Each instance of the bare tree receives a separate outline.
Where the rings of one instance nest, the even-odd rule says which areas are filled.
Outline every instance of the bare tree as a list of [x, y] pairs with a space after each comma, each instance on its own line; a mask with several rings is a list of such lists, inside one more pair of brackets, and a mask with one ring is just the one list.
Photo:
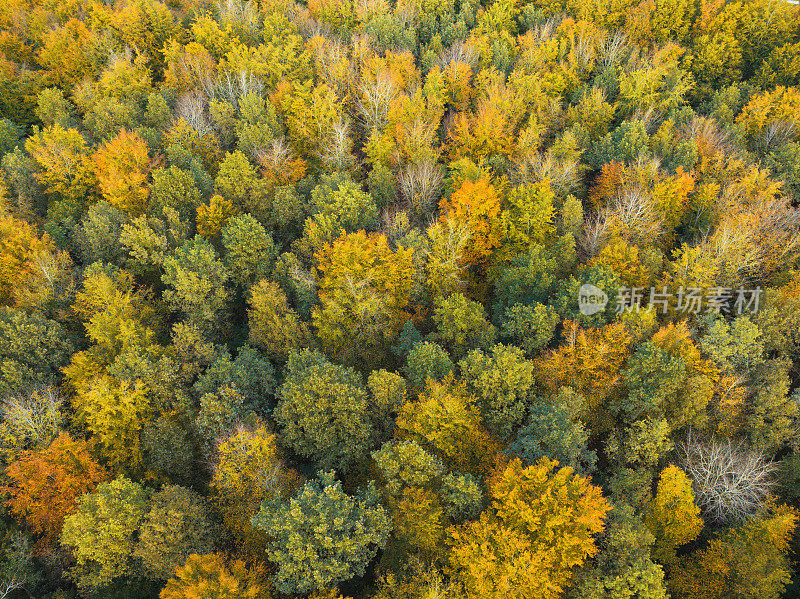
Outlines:
[[597, 214], [586, 219], [583, 231], [578, 241], [578, 245], [586, 260], [597, 256], [607, 243], [611, 233], [609, 223], [605, 214]]
[[47, 445], [58, 433], [64, 418], [61, 410], [64, 400], [52, 386], [34, 388], [29, 393], [13, 395], [5, 398], [0, 406], [0, 413], [6, 425], [11, 428], [17, 437], [31, 442], [39, 446]]
[[748, 448], [742, 443], [712, 440], [704, 443], [690, 433], [685, 441], [678, 446], [681, 466], [692, 479], [697, 503], [708, 517], [719, 523], [737, 522], [758, 512], [772, 494], [775, 482], [776, 465], [759, 452]]
[[413, 209], [417, 215], [422, 216], [430, 213], [442, 191], [443, 175], [443, 167], [433, 160], [425, 160], [408, 166], [400, 176], [400, 187], [403, 198]]
[[533, 183], [548, 179], [553, 190], [558, 196], [565, 196], [576, 191], [582, 182], [583, 171], [577, 159], [556, 157], [549, 151], [545, 153], [537, 152], [527, 153], [515, 160], [515, 177], [518, 183]]
[[328, 169], [339, 172], [349, 170], [355, 165], [355, 158], [352, 153], [353, 142], [350, 136], [350, 126], [347, 121], [342, 120], [334, 125], [324, 138], [318, 153], [320, 160]]
[[175, 108], [175, 118], [185, 120], [188, 125], [201, 136], [211, 131], [212, 127], [207, 114], [207, 100], [205, 96], [197, 90], [193, 90], [184, 94], [178, 98]]
[[358, 107], [358, 112], [367, 132], [374, 130], [382, 131], [388, 123], [388, 113], [392, 103], [398, 95], [400, 90], [395, 79], [389, 71], [382, 70], [377, 73], [374, 81], [363, 81], [359, 88], [360, 96]]

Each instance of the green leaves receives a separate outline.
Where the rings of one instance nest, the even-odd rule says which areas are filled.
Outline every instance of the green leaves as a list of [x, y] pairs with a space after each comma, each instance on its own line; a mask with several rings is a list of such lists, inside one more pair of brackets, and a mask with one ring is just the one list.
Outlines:
[[264, 502], [259, 513], [253, 520], [254, 526], [263, 529], [270, 538], [267, 556], [278, 568], [273, 580], [277, 589], [284, 593], [305, 593], [363, 575], [368, 564], [385, 544], [391, 530], [391, 523], [386, 512], [379, 502], [377, 493], [372, 483], [353, 496], [345, 494], [332, 472], [320, 472], [319, 478], [308, 482], [296, 496], [281, 506]]

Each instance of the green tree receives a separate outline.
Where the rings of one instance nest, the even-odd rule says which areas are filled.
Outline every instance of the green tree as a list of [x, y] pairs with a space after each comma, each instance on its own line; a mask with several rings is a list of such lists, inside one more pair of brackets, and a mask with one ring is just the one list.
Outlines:
[[258, 515], [253, 519], [254, 525], [264, 530], [270, 539], [268, 556], [278, 567], [273, 579], [277, 590], [286, 593], [307, 593], [315, 589], [327, 587], [363, 574], [378, 550], [385, 545], [391, 530], [391, 523], [372, 483], [353, 496], [345, 494], [340, 483], [334, 479], [333, 473], [320, 472], [319, 478], [308, 482], [296, 497], [283, 504], [264, 503]]
[[542, 457], [546, 456], [574, 469], [579, 472], [588, 473], [593, 471], [597, 457], [595, 452], [587, 448], [589, 434], [580, 418], [584, 409], [585, 399], [568, 387], [564, 387], [555, 395], [542, 398], [532, 398], [528, 410], [527, 417], [522, 427], [518, 430], [510, 449], [529, 465], [536, 463]]
[[313, 461], [322, 467], [348, 469], [362, 461], [372, 441], [372, 429], [369, 410], [369, 399], [361, 375], [349, 368], [331, 363], [319, 352], [304, 349], [291, 355], [286, 366], [285, 381], [278, 391], [279, 401], [274, 413], [275, 420], [279, 424], [283, 441], [300, 455]]
[[193, 554], [206, 554], [210, 552], [214, 541], [215, 531], [210, 519], [209, 511], [203, 498], [187, 488], [168, 485], [152, 496], [149, 509], [142, 522], [134, 555], [141, 560], [147, 577], [164, 580], [170, 578], [176, 568], [183, 566], [189, 556]]
[[232, 281], [247, 289], [255, 282], [271, 274], [272, 268], [277, 257], [277, 251], [272, 237], [256, 219], [246, 214], [232, 217], [221, 230], [221, 239], [224, 250], [223, 255], [223, 261]]
[[577, 573], [574, 585], [567, 593], [568, 599], [668, 599], [664, 569], [650, 559], [650, 549], [655, 539], [629, 504], [619, 503], [612, 508], [605, 530], [600, 537], [601, 550], [594, 566], [585, 567]]
[[499, 337], [510, 340], [524, 351], [526, 355], [530, 357], [549, 343], [553, 337], [557, 325], [560, 320], [559, 316], [552, 307], [535, 302], [531, 305], [516, 303], [505, 310], [500, 322]]
[[477, 349], [470, 352], [459, 364], [463, 379], [471, 393], [475, 395], [481, 403], [484, 420], [492, 433], [504, 440], [509, 440], [525, 417], [529, 400], [529, 394], [535, 382], [533, 374], [534, 363], [525, 359], [521, 350], [513, 346], [495, 345], [490, 353]]
[[454, 293], [447, 298], [437, 297], [434, 302], [433, 320], [437, 326], [437, 330], [432, 336], [433, 340], [443, 342], [455, 357], [463, 357], [468, 351], [477, 347], [487, 349], [491, 346], [496, 337], [496, 328], [487, 321], [484, 308], [480, 303], [470, 300], [460, 293]]
[[56, 383], [60, 378], [60, 369], [67, 364], [74, 350], [73, 345], [62, 326], [57, 322], [46, 318], [38, 312], [29, 313], [25, 311], [6, 308], [0, 308], [0, 396], [5, 396], [12, 393], [23, 392], [34, 387]]
[[415, 391], [419, 392], [424, 389], [429, 378], [439, 382], [456, 370], [455, 366], [446, 350], [438, 344], [428, 341], [417, 341], [412, 347], [407, 356], [406, 370], [408, 374], [408, 379]]
[[228, 301], [226, 286], [229, 276], [223, 264], [219, 259], [216, 252], [209, 242], [196, 236], [179, 247], [174, 254], [166, 257], [164, 263], [163, 283], [169, 287], [164, 293], [164, 297], [173, 310], [184, 313], [189, 323], [195, 324], [206, 330], [214, 330], [221, 325], [221, 320]]
[[80, 498], [76, 512], [66, 518], [61, 536], [61, 543], [73, 547], [77, 563], [71, 574], [79, 587], [87, 591], [95, 591], [110, 584], [117, 577], [135, 574], [134, 548], [137, 534], [148, 510], [148, 492], [139, 485], [121, 476], [110, 483], [102, 483], [95, 491]]
[[303, 347], [311, 344], [311, 335], [306, 324], [289, 305], [285, 294], [278, 284], [263, 278], [250, 289], [248, 317], [250, 341], [263, 349], [271, 357], [285, 361], [292, 352], [298, 351]]

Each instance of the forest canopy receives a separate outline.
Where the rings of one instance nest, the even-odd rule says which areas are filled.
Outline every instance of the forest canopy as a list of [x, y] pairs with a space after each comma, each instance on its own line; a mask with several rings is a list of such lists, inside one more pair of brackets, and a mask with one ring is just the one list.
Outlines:
[[167, 0], [7, 0], [0, 13], [0, 598], [319, 599], [777, 599], [800, 594], [800, 7], [780, 0]]

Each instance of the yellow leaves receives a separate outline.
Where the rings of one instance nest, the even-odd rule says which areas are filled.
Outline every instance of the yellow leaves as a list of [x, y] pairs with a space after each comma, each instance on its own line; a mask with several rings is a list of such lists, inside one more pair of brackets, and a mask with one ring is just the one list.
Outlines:
[[89, 381], [86, 387], [78, 392], [73, 401], [78, 420], [97, 438], [101, 445], [101, 456], [115, 472], [136, 472], [141, 466], [141, 459], [139, 433], [150, 411], [149, 391], [140, 380], [133, 383], [117, 381], [108, 375], [100, 375]]
[[400, 247], [393, 252], [384, 235], [368, 234], [360, 231], [339, 238], [324, 247], [315, 254], [320, 274], [319, 287], [320, 306], [314, 310], [313, 317], [319, 338], [331, 353], [349, 361], [360, 359], [378, 360], [393, 342], [409, 315], [405, 309], [409, 303], [414, 274], [413, 249]]
[[489, 481], [489, 492], [493, 501], [491, 507], [482, 513], [478, 521], [463, 525], [452, 532], [451, 563], [463, 580], [468, 598], [557, 598], [570, 580], [573, 568], [598, 552], [592, 536], [603, 529], [603, 520], [610, 507], [598, 488], [589, 484], [588, 478], [576, 476], [570, 467], [554, 471], [558, 464], [545, 457], [536, 464], [525, 469], [517, 458]]
[[133, 217], [143, 214], [147, 208], [149, 193], [146, 185], [149, 169], [149, 162], [147, 145], [136, 133], [122, 129], [117, 137], [98, 149], [93, 156], [93, 160], [99, 185], [104, 198], [108, 203]]
[[501, 217], [501, 199], [495, 188], [484, 179], [480, 179], [474, 183], [468, 180], [464, 181], [459, 189], [453, 193], [449, 199], [443, 197], [440, 203], [441, 213], [440, 220], [453, 219], [459, 222], [467, 224], [470, 234], [470, 241], [465, 250], [465, 259], [472, 264], [479, 264], [486, 261], [495, 247], [500, 245], [502, 232]]
[[60, 124], [56, 124], [36, 132], [25, 141], [25, 148], [41, 170], [34, 175], [45, 187], [48, 192], [58, 194], [66, 198], [83, 201], [87, 192], [94, 184], [94, 174], [86, 142], [76, 129], [64, 129]]
[[689, 204], [689, 196], [694, 190], [696, 181], [693, 174], [685, 172], [682, 165], [674, 176], [665, 176], [659, 178], [652, 190], [654, 208], [659, 212], [662, 221], [672, 229], [676, 228], [685, 219], [687, 212], [692, 208]]
[[471, 473], [480, 477], [485, 476], [491, 467], [498, 445], [489, 435], [482, 425], [480, 413], [472, 397], [468, 395], [464, 389], [454, 388], [452, 381], [436, 382], [429, 380], [427, 389], [416, 402], [408, 402], [399, 409], [396, 422], [401, 438], [415, 437], [424, 439], [435, 447], [453, 469]]
[[277, 283], [263, 279], [252, 287], [249, 303], [251, 307], [248, 311], [248, 321], [251, 341], [263, 348], [272, 356], [285, 360], [291, 353], [310, 343], [311, 336], [306, 325], [289, 305], [285, 295]]
[[[800, 112], [800, 90], [796, 87], [788, 87], [778, 86], [774, 90], [763, 92], [750, 100], [736, 119], [736, 123], [741, 123], [746, 133], [751, 139], [751, 144], [756, 145], [759, 141], [756, 137], [769, 134], [768, 127], [784, 127], [791, 138], [798, 139], [796, 128], [792, 126]], [[768, 140], [759, 140], [763, 143]]]
[[226, 562], [224, 556], [211, 554], [202, 556], [194, 554], [189, 556], [184, 565], [176, 569], [173, 578], [169, 580], [159, 595], [160, 599], [227, 599], [257, 599], [267, 596], [266, 589], [259, 583], [259, 569], [249, 570], [244, 562], [239, 560]]
[[41, 308], [53, 300], [61, 299], [73, 287], [70, 272], [72, 264], [67, 253], [57, 251], [47, 234], [39, 237], [34, 229], [25, 221], [19, 220], [9, 215], [0, 215], [0, 305], [27, 308]]
[[208, 238], [212, 237], [218, 234], [222, 228], [226, 225], [229, 219], [238, 214], [238, 211], [231, 200], [224, 197], [216, 193], [209, 199], [208, 204], [201, 204], [197, 209], [197, 233], [202, 236]]
[[675, 559], [675, 549], [696, 539], [703, 528], [703, 521], [699, 516], [700, 510], [695, 503], [691, 479], [678, 466], [668, 466], [662, 470], [655, 498], [648, 506], [644, 522], [656, 538], [653, 557], [661, 563], [672, 564]]
[[242, 545], [244, 550], [255, 556], [263, 548], [265, 541], [264, 535], [252, 527], [250, 520], [259, 512], [262, 501], [276, 497], [286, 497], [300, 486], [300, 476], [293, 470], [284, 466], [282, 457], [274, 436], [262, 425], [253, 431], [241, 429], [219, 445], [218, 460], [210, 485], [216, 494], [225, 525]]
[[406, 487], [393, 512], [395, 529], [395, 534], [400, 538], [412, 546], [433, 555], [441, 546], [444, 539], [446, 518], [439, 500], [433, 492], [416, 487]]

